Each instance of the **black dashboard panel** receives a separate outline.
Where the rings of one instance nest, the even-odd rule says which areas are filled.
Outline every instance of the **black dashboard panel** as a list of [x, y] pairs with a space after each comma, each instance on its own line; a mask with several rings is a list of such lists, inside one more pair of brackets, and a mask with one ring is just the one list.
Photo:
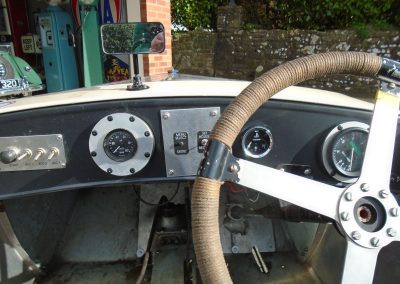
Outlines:
[[[159, 181], [171, 181], [179, 179], [193, 179], [193, 176], [168, 178], [166, 173], [162, 134], [160, 110], [171, 109], [183, 109], [209, 107], [221, 107], [221, 111], [229, 104], [231, 98], [188, 98], [165, 99], [161, 98], [114, 101], [83, 104], [31, 110], [5, 114], [0, 115], [0, 137], [17, 136], [26, 136], [48, 134], [62, 134], [64, 138], [67, 165], [64, 169], [6, 172], [0, 172], [0, 198], [3, 199], [52, 191], [114, 184], [133, 183], [141, 183]], [[336, 183], [323, 169], [320, 156], [322, 141], [331, 128], [343, 122], [353, 120], [370, 124], [371, 112], [329, 106], [272, 100], [259, 109], [245, 126], [243, 131], [254, 125], [260, 125], [267, 126], [271, 131], [274, 138], [274, 146], [268, 155], [260, 159], [245, 158], [239, 136], [233, 147], [233, 151], [236, 156], [274, 167], [283, 164], [291, 164], [308, 165], [312, 170], [314, 179], [330, 183]], [[119, 177], [111, 175], [103, 171], [94, 163], [89, 150], [89, 138], [93, 128], [99, 120], [108, 115], [119, 112], [131, 113], [145, 121], [153, 131], [155, 140], [154, 152], [150, 161], [142, 171], [126, 177]], [[399, 169], [398, 163], [395, 159], [394, 171]]]

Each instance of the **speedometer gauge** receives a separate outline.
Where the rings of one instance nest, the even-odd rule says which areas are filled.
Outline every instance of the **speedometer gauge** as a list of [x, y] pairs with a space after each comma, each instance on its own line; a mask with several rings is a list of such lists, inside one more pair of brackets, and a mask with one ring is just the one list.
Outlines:
[[105, 137], [104, 142], [104, 148], [105, 152], [109, 158], [115, 161], [119, 162], [123, 162], [128, 160], [132, 158], [136, 152], [137, 148], [137, 143], [135, 138], [130, 132], [123, 129], [118, 129], [111, 132]]
[[355, 180], [360, 174], [368, 139], [368, 133], [369, 125], [362, 123], [353, 121], [340, 124], [331, 130], [325, 139], [322, 149], [322, 157], [325, 168], [330, 175], [337, 180], [344, 182], [354, 182]]
[[245, 154], [250, 157], [255, 158], [261, 158], [267, 155], [270, 151], [272, 147], [273, 143], [272, 135], [270, 130], [265, 127], [260, 126], [256, 126], [249, 129], [245, 132], [242, 138], [242, 148]]

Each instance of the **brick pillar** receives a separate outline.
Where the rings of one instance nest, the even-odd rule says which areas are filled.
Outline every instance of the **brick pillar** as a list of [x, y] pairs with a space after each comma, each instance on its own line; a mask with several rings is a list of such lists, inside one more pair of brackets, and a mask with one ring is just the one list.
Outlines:
[[141, 10], [141, 22], [160, 22], [164, 25], [166, 42], [165, 45], [165, 50], [163, 53], [150, 55], [144, 55], [143, 60], [144, 71], [144, 75], [152, 75], [165, 73], [172, 68], [171, 33], [171, 9], [169, 0], [140, 0]]

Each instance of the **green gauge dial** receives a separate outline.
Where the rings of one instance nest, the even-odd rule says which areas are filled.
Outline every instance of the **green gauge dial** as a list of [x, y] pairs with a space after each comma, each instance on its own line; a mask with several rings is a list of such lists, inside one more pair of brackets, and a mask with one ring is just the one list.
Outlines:
[[338, 134], [332, 142], [332, 160], [334, 168], [339, 172], [344, 175], [350, 177], [356, 177], [360, 175], [366, 147], [368, 138], [368, 132], [362, 129], [351, 128]]

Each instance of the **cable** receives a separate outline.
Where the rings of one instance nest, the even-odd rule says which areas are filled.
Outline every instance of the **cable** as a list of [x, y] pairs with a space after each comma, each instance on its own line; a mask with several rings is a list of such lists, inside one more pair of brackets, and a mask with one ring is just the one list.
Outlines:
[[142, 267], [139, 275], [135, 283], [136, 284], [141, 284], [145, 275], [148, 264], [150, 253], [148, 252], [146, 252], [142, 265]]
[[176, 189], [174, 193], [170, 198], [170, 199], [165, 202], [164, 202], [160, 204], [152, 203], [145, 200], [140, 196], [139, 190], [138, 188], [134, 188], [135, 193], [141, 202], [142, 202], [147, 205], [152, 206], [162, 206], [172, 201], [176, 196], [179, 190], [180, 185], [180, 181], [179, 183], [178, 181]]

